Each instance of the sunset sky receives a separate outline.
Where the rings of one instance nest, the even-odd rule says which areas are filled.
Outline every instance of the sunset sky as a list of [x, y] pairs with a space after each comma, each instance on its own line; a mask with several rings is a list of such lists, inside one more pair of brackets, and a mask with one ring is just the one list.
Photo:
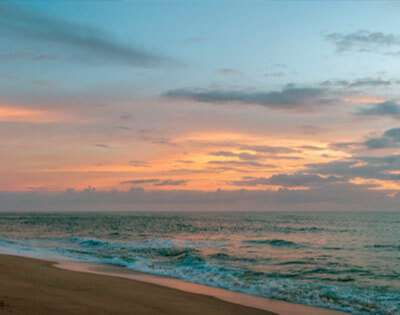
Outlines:
[[393, 1], [126, 1], [3, 1], [0, 5], [0, 211], [27, 210], [363, 210], [398, 209], [400, 200], [400, 3]]

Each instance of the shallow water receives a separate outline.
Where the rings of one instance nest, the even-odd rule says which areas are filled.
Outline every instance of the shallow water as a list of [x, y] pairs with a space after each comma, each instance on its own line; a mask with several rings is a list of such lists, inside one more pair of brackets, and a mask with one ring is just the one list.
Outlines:
[[355, 314], [400, 314], [400, 213], [285, 213], [182, 213], [80, 214], [0, 214], [0, 250], [39, 257], [57, 257], [89, 262], [111, 264], [153, 274], [169, 276], [194, 282], [260, 296], [345, 311]]

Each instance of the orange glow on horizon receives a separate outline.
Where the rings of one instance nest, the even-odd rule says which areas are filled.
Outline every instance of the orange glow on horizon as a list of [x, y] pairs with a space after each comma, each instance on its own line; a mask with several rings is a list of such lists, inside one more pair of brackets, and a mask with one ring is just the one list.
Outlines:
[[[171, 140], [178, 145], [149, 155], [147, 151], [141, 152], [147, 157], [143, 159], [143, 164], [133, 165], [129, 163], [129, 159], [123, 158], [134, 156], [139, 159], [135, 151], [131, 153], [128, 145], [124, 151], [124, 143], [120, 142], [117, 150], [114, 154], [111, 148], [106, 154], [111, 154], [108, 162], [95, 161], [97, 156], [93, 156], [93, 149], [79, 151], [80, 159], [76, 159], [74, 164], [69, 158], [69, 165], [63, 164], [46, 163], [40, 156], [40, 165], [54, 165], [50, 167], [39, 167], [34, 169], [27, 167], [27, 171], [36, 179], [28, 184], [27, 176], [24, 176], [24, 186], [46, 186], [46, 182], [51, 182], [51, 187], [83, 189], [88, 186], [93, 186], [100, 190], [111, 189], [128, 190], [132, 187], [141, 187], [152, 190], [174, 190], [179, 189], [212, 191], [217, 189], [234, 190], [240, 189], [255, 190], [264, 189], [276, 191], [279, 187], [265, 185], [261, 186], [237, 186], [232, 183], [246, 177], [256, 177], [267, 178], [280, 173], [293, 173], [303, 171], [307, 164], [314, 163], [328, 162], [339, 158], [348, 157], [347, 153], [329, 148], [328, 143], [296, 139], [281, 139], [271, 136], [265, 136], [242, 133], [216, 132], [199, 133], [185, 134]], [[177, 180], [186, 182], [179, 185], [159, 185], [148, 183], [133, 185], [124, 182], [142, 179]], [[268, 152], [268, 147], [288, 148], [287, 152]], [[267, 148], [264, 153], [261, 148]], [[99, 158], [104, 158], [103, 153]]]

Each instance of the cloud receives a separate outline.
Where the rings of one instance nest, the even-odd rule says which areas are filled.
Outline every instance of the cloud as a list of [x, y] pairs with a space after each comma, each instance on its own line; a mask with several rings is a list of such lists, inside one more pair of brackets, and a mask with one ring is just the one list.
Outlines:
[[189, 181], [185, 180], [163, 180], [156, 183], [154, 184], [157, 186], [176, 186], [187, 185], [185, 184]]
[[197, 44], [202, 43], [207, 41], [207, 37], [201, 36], [192, 36], [194, 37], [190, 37], [184, 40], [186, 41], [183, 42], [187, 43], [192, 44]]
[[359, 142], [335, 142], [337, 143], [332, 143], [328, 146], [330, 149], [342, 151], [350, 151], [358, 149], [363, 146], [363, 144]]
[[161, 180], [157, 179], [137, 179], [139, 180], [134, 180], [122, 181], [121, 184], [131, 184], [135, 185], [150, 184], [158, 183]]
[[301, 149], [313, 151], [321, 151], [326, 149], [327, 148], [311, 145], [304, 145], [299, 147], [301, 148]]
[[[292, 151], [289, 150], [284, 150], [287, 148], [271, 147], [265, 146], [261, 146], [264, 150], [264, 152], [252, 149], [250, 150], [255, 151], [259, 154], [255, 154], [243, 152], [238, 153], [229, 151], [220, 151], [212, 152], [208, 155], [212, 156], [225, 157], [230, 157], [237, 158], [244, 161], [253, 161], [265, 159], [272, 160], [299, 160], [303, 158], [298, 156], [284, 155], [277, 155], [275, 154], [283, 151], [286, 153], [289, 151], [291, 154], [293, 151], [300, 152], [293, 149]], [[242, 147], [239, 149], [245, 150], [249, 150], [249, 148]]]
[[[31, 52], [25, 51], [27, 52], [16, 52], [0, 53], [0, 60], [5, 61], [15, 61], [22, 60], [41, 61], [54, 61], [59, 60], [59, 56], [54, 54]], [[1, 19], [1, 12], [0, 14], [0, 21]], [[1, 6], [0, 8], [0, 13], [1, 11]]]
[[357, 115], [366, 116], [389, 117], [400, 119], [400, 105], [396, 102], [392, 100], [389, 100], [384, 102], [376, 104], [363, 108], [362, 108], [357, 112], [356, 113]]
[[130, 165], [136, 167], [149, 167], [150, 165], [147, 161], [137, 160], [131, 160], [127, 163]]
[[130, 180], [121, 182], [121, 184], [143, 185], [145, 185], [149, 184], [156, 186], [180, 186], [184, 185], [189, 181], [185, 180], [177, 180], [169, 179], [165, 180], [159, 179], [140, 179], [136, 180]]
[[180, 100], [190, 100], [203, 103], [222, 104], [235, 104], [256, 105], [273, 109], [282, 110], [307, 111], [332, 103], [333, 99], [327, 96], [327, 90], [322, 88], [313, 88], [309, 87], [303, 88], [290, 86], [286, 86], [282, 91], [271, 91], [265, 92], [261, 91], [241, 90], [235, 90], [181, 89], [171, 90], [164, 93], [163, 96], [168, 98]]
[[305, 124], [298, 127], [301, 133], [309, 135], [313, 135], [325, 133], [329, 130], [327, 128], [318, 126]]
[[385, 87], [389, 86], [393, 84], [397, 84], [400, 83], [396, 80], [386, 80], [379, 78], [374, 78], [369, 77], [365, 78], [361, 78], [350, 81], [348, 80], [327, 80], [320, 83], [321, 86], [326, 87], [335, 87], [350, 88], [373, 87]]
[[240, 148], [242, 150], [247, 150], [254, 151], [260, 153], [278, 154], [283, 153], [297, 153], [301, 152], [299, 150], [287, 147], [279, 146], [259, 145], [241, 145]]
[[87, 189], [80, 191], [70, 190], [63, 192], [49, 192], [43, 191], [31, 192], [0, 192], [0, 211], [91, 211], [168, 211], [172, 209], [182, 211], [248, 211], [249, 209], [263, 211], [281, 210], [302, 211], [337, 211], [398, 210], [400, 195], [389, 197], [385, 191], [376, 191], [368, 189], [368, 186], [345, 183], [337, 184], [316, 186], [308, 190], [301, 190], [281, 189], [277, 191], [263, 190], [232, 190], [202, 191], [178, 190], [154, 190], [132, 189], [128, 191], [99, 191], [92, 189]]
[[365, 30], [360, 30], [355, 32], [346, 34], [342, 33], [331, 33], [326, 35], [325, 39], [332, 43], [336, 46], [336, 50], [339, 52], [355, 51], [362, 52], [378, 52], [383, 50], [381, 49], [387, 49], [395, 47], [400, 45], [400, 36], [392, 34], [388, 34], [380, 32], [373, 32]]
[[66, 121], [72, 117], [68, 117], [62, 113], [56, 111], [52, 111], [40, 109], [34, 109], [18, 105], [6, 105], [0, 104], [0, 123], [3, 122], [26, 123], [41, 124], [56, 123], [54, 122]]
[[261, 158], [261, 156], [256, 155], [258, 154], [242, 153], [238, 153], [227, 151], [215, 151], [217, 152], [212, 152], [208, 155], [214, 156], [225, 157], [234, 157], [238, 158], [242, 160], [257, 160]]
[[232, 68], [220, 68], [219, 70], [218, 68], [218, 73], [225, 76], [240, 76], [244, 74], [240, 71], [236, 69]]
[[[169, 59], [146, 51], [141, 49], [132, 47], [117, 40], [110, 35], [99, 29], [75, 23], [65, 21], [46, 16], [38, 12], [30, 11], [14, 6], [2, 4], [0, 7], [0, 26], [1, 32], [10, 35], [14, 38], [17, 36], [24, 40], [32, 40], [60, 45], [65, 49], [69, 49], [75, 52], [82, 53], [88, 56], [87, 60], [91, 60], [95, 59], [103, 61], [109, 61], [121, 63], [128, 65], [144, 67], [156, 66], [173, 62]], [[82, 60], [82, 57], [76, 59]]]
[[[372, 136], [368, 138], [364, 141], [354, 142], [344, 142], [332, 143], [328, 146], [334, 150], [348, 151], [351, 152], [356, 152], [360, 150], [369, 149], [373, 150], [380, 149], [395, 149], [400, 148], [400, 128], [392, 128], [385, 131], [379, 136]], [[370, 110], [378, 111], [379, 115], [386, 115], [386, 113], [382, 113], [376, 109], [370, 106]], [[372, 113], [368, 113], [367, 115], [372, 115]]]
[[282, 71], [271, 71], [273, 72], [269, 72], [265, 73], [266, 78], [267, 77], [271, 77], [276, 78], [282, 77], [286, 75], [286, 73]]
[[315, 174], [296, 173], [294, 174], [277, 174], [267, 178], [248, 177], [241, 180], [232, 182], [233, 185], [240, 186], [248, 186], [269, 185], [273, 185], [287, 187], [307, 187], [340, 182], [342, 181], [340, 177], [332, 176], [325, 177]]
[[246, 161], [239, 160], [241, 161], [233, 160], [223, 160], [225, 161], [217, 160], [208, 161], [208, 164], [213, 165], [217, 165], [225, 167], [234, 167], [259, 168], [263, 168], [268, 169], [277, 167], [275, 165], [263, 163], [255, 161]]
[[368, 148], [373, 149], [395, 148], [396, 148], [400, 147], [400, 128], [393, 128], [385, 131], [381, 136], [377, 137], [371, 138], [364, 142], [364, 143]]
[[284, 155], [269, 155], [264, 157], [268, 160], [303, 160], [303, 157], [298, 156]]
[[126, 126], [117, 126], [114, 128], [121, 130], [127, 130], [125, 131], [130, 130], [131, 130], [131, 128]]
[[307, 172], [325, 175], [336, 176], [346, 178], [349, 180], [354, 178], [358, 178], [378, 180], [383, 180], [400, 181], [400, 174], [392, 173], [397, 171], [400, 167], [400, 155], [387, 155], [389, 156], [375, 157], [360, 157], [346, 160], [336, 161], [325, 163], [311, 164], [307, 165]]
[[171, 139], [159, 135], [164, 133], [163, 132], [155, 129], [139, 129], [136, 136], [139, 140], [146, 142], [148, 142], [154, 144], [158, 144], [170, 146], [174, 147], [178, 144], [174, 143]]
[[99, 144], [95, 144], [95, 146], [101, 148], [108, 149], [111, 147], [109, 145], [105, 144], [97, 143]]

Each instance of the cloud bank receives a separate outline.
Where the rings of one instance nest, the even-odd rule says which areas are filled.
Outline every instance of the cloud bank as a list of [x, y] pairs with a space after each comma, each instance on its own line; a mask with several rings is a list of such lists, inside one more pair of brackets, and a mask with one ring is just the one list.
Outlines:
[[158, 66], [163, 64], [172, 63], [168, 58], [154, 54], [139, 48], [132, 47], [122, 42], [117, 40], [111, 35], [101, 30], [96, 28], [57, 19], [32, 11], [25, 10], [15, 6], [4, 4], [0, 4], [0, 23], [1, 33], [14, 37], [19, 37], [22, 41], [31, 40], [42, 42], [51, 43], [57, 45], [62, 45], [64, 51], [83, 54], [88, 57], [88, 60], [94, 60], [109, 61], [133, 66], [148, 67]]
[[285, 187], [309, 187], [326, 184], [336, 183], [341, 181], [340, 177], [333, 176], [329, 176], [325, 177], [315, 174], [296, 173], [294, 174], [277, 174], [272, 176], [268, 178], [256, 178], [252, 177], [243, 179], [238, 181], [234, 181], [233, 184], [237, 186], [250, 186], [269, 185], [273, 185]]
[[240, 90], [194, 89], [179, 89], [167, 91], [163, 95], [164, 97], [177, 100], [189, 100], [203, 103], [220, 104], [233, 104], [256, 105], [272, 109], [280, 110], [307, 111], [332, 103], [333, 99], [327, 95], [327, 90], [323, 88], [304, 88], [287, 86], [280, 91], [262, 91]]
[[135, 180], [130, 180], [121, 182], [121, 184], [130, 184], [135, 186], [140, 185], [148, 185], [148, 184], [156, 186], [178, 186], [187, 185], [185, 184], [189, 181], [185, 180], [175, 179], [164, 179], [166, 180], [160, 179], [139, 179]]
[[335, 45], [338, 52], [346, 52], [350, 51], [365, 52], [377, 52], [387, 49], [395, 47], [400, 47], [400, 36], [394, 34], [390, 34], [381, 32], [373, 32], [366, 30], [360, 30], [350, 33], [331, 33], [326, 35], [324, 38]]
[[117, 191], [97, 191], [93, 189], [87, 189], [82, 191], [48, 192], [43, 191], [33, 192], [0, 192], [0, 211], [148, 211], [269, 211], [288, 210], [292, 211], [305, 210], [321, 210], [325, 211], [334, 210], [352, 211], [377, 210], [398, 210], [398, 205], [400, 201], [400, 196], [388, 197], [383, 191], [372, 191], [358, 185], [346, 184], [324, 185], [310, 190], [292, 190], [282, 189], [278, 191], [258, 190], [252, 191], [246, 190], [192, 191], [183, 190], [165, 191], [148, 191], [141, 189], [133, 189], [127, 192]]
[[385, 131], [381, 136], [368, 139], [365, 143], [366, 146], [371, 149], [376, 149], [395, 148], [399, 148], [400, 146], [400, 128], [393, 128]]
[[390, 117], [398, 119], [400, 118], [400, 105], [396, 102], [392, 100], [387, 101], [362, 108], [357, 112], [356, 113], [357, 115], [366, 116], [386, 117]]

